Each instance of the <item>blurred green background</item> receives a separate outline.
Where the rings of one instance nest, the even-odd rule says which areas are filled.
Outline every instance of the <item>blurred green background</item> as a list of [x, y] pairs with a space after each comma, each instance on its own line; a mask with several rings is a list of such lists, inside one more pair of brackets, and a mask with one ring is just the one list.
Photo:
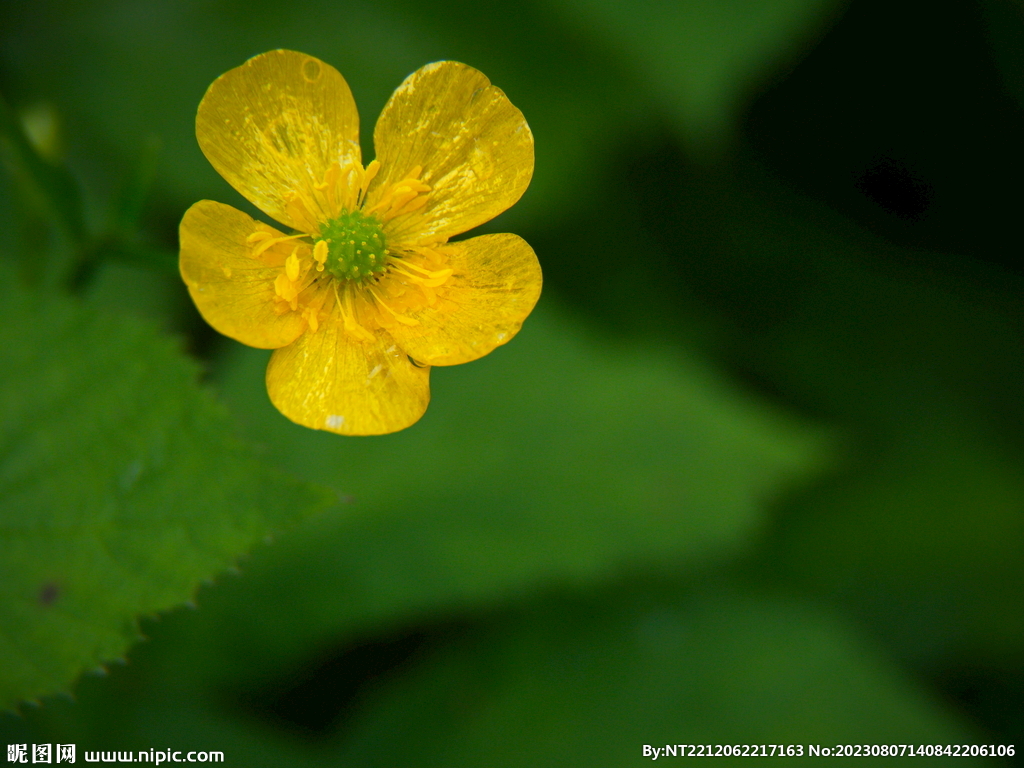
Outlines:
[[[0, 355], [0, 706], [0, 743], [77, 743], [79, 750], [220, 749], [234, 766], [622, 766], [642, 763], [642, 744], [1021, 744], [1024, 719], [1024, 291], [1020, 232], [1024, 154], [1024, 6], [1016, 1], [783, 0], [321, 1], [317, 0], [5, 2], [0, 30], [0, 91], [5, 99], [0, 182]], [[188, 205], [205, 197], [252, 210], [209, 166], [194, 141], [194, 113], [208, 84], [252, 55], [283, 46], [323, 58], [346, 76], [361, 111], [365, 157], [378, 110], [405, 76], [428, 61], [457, 58], [482, 70], [524, 113], [536, 138], [536, 177], [521, 203], [481, 230], [520, 233], [535, 247], [545, 273], [544, 296], [518, 338], [477, 363], [432, 371], [433, 401], [422, 422], [398, 435], [348, 439], [295, 426], [270, 407], [262, 381], [267, 355], [217, 336], [198, 317], [176, 272], [177, 224]]]

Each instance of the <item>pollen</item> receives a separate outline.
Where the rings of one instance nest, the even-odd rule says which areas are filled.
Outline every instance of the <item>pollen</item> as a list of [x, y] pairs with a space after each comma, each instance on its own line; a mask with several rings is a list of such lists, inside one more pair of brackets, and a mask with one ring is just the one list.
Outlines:
[[338, 217], [327, 222], [321, 226], [320, 237], [314, 245], [314, 258], [318, 263], [318, 269], [324, 269], [340, 281], [361, 281], [386, 270], [386, 243], [381, 221], [376, 215], [368, 215], [358, 210], [342, 212]]

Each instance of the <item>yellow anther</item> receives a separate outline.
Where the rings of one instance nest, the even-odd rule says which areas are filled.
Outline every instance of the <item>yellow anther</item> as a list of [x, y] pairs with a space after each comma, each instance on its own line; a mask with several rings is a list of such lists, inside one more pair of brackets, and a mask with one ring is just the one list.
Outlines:
[[253, 258], [257, 258], [267, 250], [277, 244], [306, 236], [300, 233], [300, 234], [275, 238], [262, 238], [254, 248], [252, 254]]
[[341, 169], [339, 163], [334, 163], [329, 167], [325, 173], [322, 181], [318, 183], [314, 183], [314, 189], [321, 192], [328, 191], [328, 198], [331, 198], [337, 187], [337, 183], [341, 173]]
[[314, 245], [313, 252], [313, 257], [317, 264], [317, 270], [322, 272], [329, 254], [329, 246], [325, 240], [320, 240]]
[[429, 198], [425, 196], [418, 196], [407, 204], [401, 212], [404, 213], [409, 213], [420, 208], [421, 208], [427, 204]]
[[249, 235], [246, 239], [247, 245], [252, 245], [272, 237], [272, 233], [265, 230], [257, 230]]
[[360, 190], [365, 191], [370, 183], [380, 170], [381, 165], [379, 161], [375, 159], [367, 165], [363, 172], [360, 184]]
[[410, 261], [399, 262], [404, 266], [414, 270], [431, 279], [441, 279], [442, 281], [448, 278], [453, 272], [453, 270], [449, 268], [434, 271], [428, 270]]
[[395, 192], [395, 196], [392, 202], [391, 207], [392, 211], [397, 210], [416, 197], [418, 193], [407, 186], [404, 185], [397, 188]]
[[346, 290], [345, 295], [345, 301], [343, 302], [339, 295], [338, 282], [334, 280], [334, 291], [337, 304], [341, 313], [344, 330], [359, 341], [372, 341], [374, 336], [357, 322], [355, 315], [355, 310], [352, 304], [352, 296], [350, 291]]
[[275, 280], [274, 286], [277, 296], [287, 302], [292, 303], [296, 300], [298, 291], [294, 283], [288, 279], [287, 274], [281, 273]]
[[383, 193], [377, 203], [367, 210], [368, 215], [382, 210], [384, 220], [416, 210], [426, 205], [427, 199], [419, 196], [432, 190], [431, 186], [417, 179], [422, 171], [422, 166], [415, 166], [405, 178], [391, 185]]
[[296, 253], [298, 248], [296, 248], [287, 259], [285, 263], [285, 269], [288, 279], [293, 282], [298, 280], [300, 271], [300, 263]]
[[451, 273], [451, 270], [445, 270], [446, 274], [442, 274], [437, 277], [426, 279], [422, 279], [420, 284], [424, 286], [432, 288], [441, 286], [446, 282]]
[[303, 312], [303, 318], [307, 321], [310, 331], [314, 333], [317, 332], [319, 326], [318, 317], [318, 312], [310, 307], [307, 307]]
[[388, 306], [377, 292], [372, 287], [369, 291], [376, 301], [379, 306], [384, 309], [394, 317], [394, 319], [405, 325], [414, 326], [419, 325], [419, 321], [400, 314]]
[[[418, 285], [430, 287], [431, 288], [439, 286], [445, 283], [452, 272], [450, 269], [437, 273], [427, 273], [431, 276], [425, 277], [408, 272], [403, 269], [393, 262], [390, 266], [391, 270], [406, 277]], [[407, 262], [402, 262], [403, 265], [412, 267], [415, 266]], [[422, 272], [427, 272], [421, 269]]]

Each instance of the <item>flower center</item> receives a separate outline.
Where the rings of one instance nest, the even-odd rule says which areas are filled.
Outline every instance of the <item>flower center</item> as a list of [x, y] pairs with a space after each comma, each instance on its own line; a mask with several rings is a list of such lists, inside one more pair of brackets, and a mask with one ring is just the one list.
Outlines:
[[342, 212], [338, 217], [323, 224], [320, 230], [320, 237], [314, 244], [314, 258], [332, 275], [340, 280], [360, 281], [385, 270], [386, 243], [381, 221], [376, 215], [365, 215], [357, 210]]

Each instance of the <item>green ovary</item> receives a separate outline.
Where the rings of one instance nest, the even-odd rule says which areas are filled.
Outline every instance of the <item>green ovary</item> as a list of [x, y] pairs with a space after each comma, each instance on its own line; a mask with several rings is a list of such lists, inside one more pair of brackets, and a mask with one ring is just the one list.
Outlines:
[[324, 269], [338, 279], [361, 281], [385, 270], [386, 243], [381, 221], [375, 216], [367, 216], [358, 211], [344, 211], [340, 216], [322, 225], [319, 239], [326, 242], [328, 251]]

